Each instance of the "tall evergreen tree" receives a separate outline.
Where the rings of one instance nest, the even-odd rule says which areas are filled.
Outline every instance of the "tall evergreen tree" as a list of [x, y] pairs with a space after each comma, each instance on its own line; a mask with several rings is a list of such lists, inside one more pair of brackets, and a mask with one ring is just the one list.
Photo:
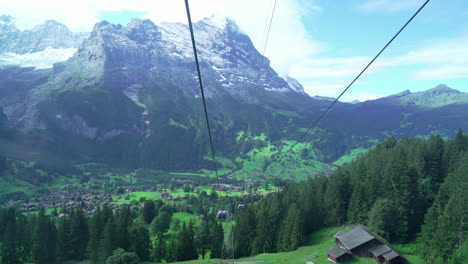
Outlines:
[[56, 263], [56, 241], [57, 237], [55, 224], [46, 216], [44, 208], [41, 208], [38, 215], [35, 229], [34, 234], [32, 249], [32, 256], [35, 263], [40, 264], [51, 264]]
[[198, 254], [202, 256], [203, 260], [207, 251], [210, 247], [210, 232], [209, 225], [208, 221], [204, 220], [201, 224], [196, 230], [195, 234], [196, 233], [194, 241]]
[[144, 203], [143, 214], [143, 218], [146, 223], [149, 224], [152, 222], [157, 213], [154, 202], [150, 200], [146, 200]]
[[57, 258], [59, 263], [61, 263], [65, 261], [73, 258], [73, 256], [71, 252], [71, 247], [72, 247], [70, 242], [71, 240], [70, 235], [71, 237], [71, 224], [68, 217], [64, 217], [62, 218], [61, 218], [58, 225], [57, 236]]
[[113, 216], [112, 216], [108, 218], [108, 219], [104, 229], [102, 239], [100, 240], [99, 259], [100, 263], [104, 263], [107, 259], [110, 255], [111, 256], [114, 250], [117, 249], [116, 240], [116, 230], [115, 221]]
[[6, 225], [6, 229], [4, 235], [3, 242], [1, 243], [0, 250], [1, 263], [8, 264], [20, 264], [20, 252], [18, 243], [17, 238], [15, 222], [14, 218]]
[[91, 263], [99, 263], [100, 247], [100, 245], [102, 237], [102, 230], [104, 229], [104, 225], [105, 225], [102, 212], [100, 207], [98, 206], [96, 212], [92, 217], [90, 221], [89, 228], [89, 238], [88, 247], [89, 257], [91, 261]]
[[73, 213], [71, 217], [71, 224], [70, 239], [71, 253], [74, 259], [79, 260], [84, 260], [85, 256], [87, 245], [89, 239], [88, 228], [85, 217], [84, 217], [82, 208], [77, 208]]
[[132, 252], [135, 252], [141, 261], [150, 261], [150, 256], [152, 249], [152, 244], [150, 238], [149, 232], [147, 226], [139, 223], [134, 223], [130, 228], [130, 247]]
[[157, 262], [161, 262], [161, 260], [166, 258], [167, 246], [167, 245], [163, 237], [164, 236], [157, 236], [156, 240], [155, 245], [151, 254], [152, 261], [153, 260]]
[[236, 219], [236, 223], [233, 228], [234, 240], [234, 248], [235, 256], [241, 257], [251, 255], [253, 248], [253, 241], [256, 235], [255, 232], [256, 221], [254, 211], [253, 213], [253, 208], [249, 206], [244, 211], [237, 214]]
[[178, 248], [177, 241], [175, 240], [170, 240], [167, 246], [166, 256], [165, 260], [167, 261], [165, 262], [173, 262], [178, 260], [179, 259], [178, 252]]
[[132, 219], [131, 213], [129, 207], [124, 205], [125, 206], [121, 206], [120, 211], [117, 217], [116, 224], [116, 246], [126, 251], [130, 250], [129, 234], [128, 229]]
[[178, 261], [184, 261], [196, 259], [198, 258], [198, 253], [197, 255], [196, 249], [194, 245], [193, 234], [192, 235], [193, 230], [191, 230], [190, 223], [188, 228], [184, 222], [180, 231], [177, 236], [177, 251]]
[[223, 228], [221, 223], [213, 222], [213, 225], [212, 225], [210, 237], [211, 237], [211, 246], [210, 244], [211, 252], [211, 258], [220, 258], [222, 253], [222, 250], [224, 242], [224, 235]]

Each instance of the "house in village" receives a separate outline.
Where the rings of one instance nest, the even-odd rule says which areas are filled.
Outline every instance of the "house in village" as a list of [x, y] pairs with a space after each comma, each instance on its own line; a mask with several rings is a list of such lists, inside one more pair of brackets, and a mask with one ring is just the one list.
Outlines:
[[161, 197], [162, 198], [168, 200], [170, 197], [169, 193], [165, 191], [163, 191], [163, 193], [162, 191], [160, 195]]
[[376, 263], [383, 264], [403, 264], [408, 263], [406, 259], [386, 242], [378, 237], [361, 225], [358, 224], [349, 228], [349, 232], [338, 231], [334, 236], [336, 246], [330, 248], [327, 252], [329, 260], [336, 263], [344, 261], [354, 255], [361, 257], [371, 257]]

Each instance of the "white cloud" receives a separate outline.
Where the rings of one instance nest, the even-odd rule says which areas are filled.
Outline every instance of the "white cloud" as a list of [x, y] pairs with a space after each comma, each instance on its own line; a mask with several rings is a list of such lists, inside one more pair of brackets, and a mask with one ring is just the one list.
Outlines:
[[462, 66], [444, 65], [444, 66], [422, 69], [415, 72], [410, 75], [411, 78], [415, 80], [442, 80], [460, 78], [468, 78], [468, 66]]
[[400, 11], [409, 10], [419, 7], [425, 0], [370, 0], [358, 6], [357, 9], [364, 12], [396, 12]]
[[341, 91], [345, 88], [344, 84], [326, 84], [322, 83], [319, 81], [307, 81], [303, 83], [305, 92], [312, 96], [316, 95], [333, 97], [337, 97], [340, 91]]
[[[445, 80], [459, 78], [468, 78], [468, 38], [465, 34], [458, 37], [438, 40], [422, 46], [421, 48], [400, 55], [379, 57], [368, 69], [365, 73], [365, 76], [371, 75], [379, 73], [384, 75], [387, 71], [389, 76], [396, 76], [393, 74], [400, 74], [403, 79], [410, 80]], [[321, 95], [334, 97], [338, 96], [349, 82], [368, 64], [372, 57], [360, 56], [355, 57], [333, 58], [321, 58], [305, 59], [291, 66], [290, 75], [295, 78], [301, 81], [304, 86], [305, 91], [312, 95]], [[345, 96], [345, 100], [356, 98], [360, 101], [364, 99], [375, 99], [382, 96], [373, 94], [354, 92], [350, 90]], [[410, 67], [403, 73], [395, 73], [394, 68], [408, 66]], [[355, 85], [360, 84], [357, 81]]]
[[409, 73], [410, 78], [418, 80], [448, 79], [459, 78], [468, 78], [468, 68], [466, 63], [468, 60], [468, 37], [464, 35], [457, 37], [435, 41], [429, 45], [423, 46], [420, 50], [411, 51], [403, 55], [391, 57], [386, 57], [376, 63], [376, 68], [394, 67], [396, 66], [411, 65], [415, 66], [415, 69]]
[[383, 95], [373, 93], [369, 92], [352, 92], [347, 95], [344, 95], [341, 100], [342, 101], [349, 102], [355, 100], [362, 102], [370, 100], [373, 100], [384, 97]]
[[65, 24], [69, 28], [79, 31], [86, 31], [91, 29], [98, 20], [96, 17], [98, 14], [97, 10], [93, 8], [89, 5], [89, 0], [78, 1], [44, 0], [40, 1], [28, 0], [0, 0], [0, 12], [14, 16], [17, 20], [17, 26], [21, 29], [31, 28], [33, 26], [43, 23], [44, 20], [55, 20]]
[[327, 58], [307, 59], [303, 60], [298, 63], [292, 65], [289, 74], [295, 78], [340, 78], [353, 76], [357, 75], [362, 68], [370, 61], [370, 57], [366, 57], [361, 57], [333, 58]]

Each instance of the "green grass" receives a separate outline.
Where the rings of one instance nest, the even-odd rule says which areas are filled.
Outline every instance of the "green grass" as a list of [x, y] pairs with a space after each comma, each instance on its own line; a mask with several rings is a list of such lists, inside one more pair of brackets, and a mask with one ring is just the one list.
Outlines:
[[[315, 264], [331, 264], [327, 259], [326, 250], [334, 246], [334, 242], [333, 234], [339, 230], [348, 231], [344, 228], [340, 228], [334, 227], [332, 228], [326, 228], [312, 234], [306, 238], [306, 246], [301, 247], [295, 251], [275, 253], [266, 253], [251, 257], [236, 259], [235, 262], [252, 261], [259, 261], [271, 263], [304, 264], [307, 262], [312, 262]], [[414, 242], [409, 244], [397, 245], [392, 245], [398, 250], [407, 258], [410, 264], [421, 264], [424, 262], [417, 256], [413, 255], [415, 246]], [[352, 257], [353, 258], [343, 263], [356, 264], [376, 264], [371, 258], [362, 258], [354, 256]], [[197, 264], [203, 264], [220, 262], [220, 259], [208, 259], [202, 260], [197, 260], [182, 262], [176, 262], [174, 263]]]
[[352, 161], [361, 154], [364, 154], [369, 150], [366, 148], [359, 147], [359, 148], [352, 149], [348, 154], [341, 157], [335, 161], [334, 160], [333, 165], [340, 166], [342, 166], [351, 162]]
[[174, 213], [172, 217], [172, 221], [174, 221], [174, 219], [178, 219], [182, 226], [182, 223], [184, 223], [188, 224], [191, 220], [195, 222], [195, 226], [198, 226], [201, 222], [201, 220], [198, 220], [198, 216], [184, 212], [176, 212], [178, 213]]
[[171, 175], [181, 175], [196, 176], [204, 176], [204, 174], [196, 173], [190, 173], [174, 172], [170, 172]]

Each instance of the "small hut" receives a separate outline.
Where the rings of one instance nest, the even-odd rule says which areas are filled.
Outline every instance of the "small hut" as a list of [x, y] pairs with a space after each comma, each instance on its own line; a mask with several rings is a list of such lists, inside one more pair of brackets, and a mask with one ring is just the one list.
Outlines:
[[237, 210], [241, 211], [245, 209], [245, 205], [241, 203], [242, 204], [238, 204]]

